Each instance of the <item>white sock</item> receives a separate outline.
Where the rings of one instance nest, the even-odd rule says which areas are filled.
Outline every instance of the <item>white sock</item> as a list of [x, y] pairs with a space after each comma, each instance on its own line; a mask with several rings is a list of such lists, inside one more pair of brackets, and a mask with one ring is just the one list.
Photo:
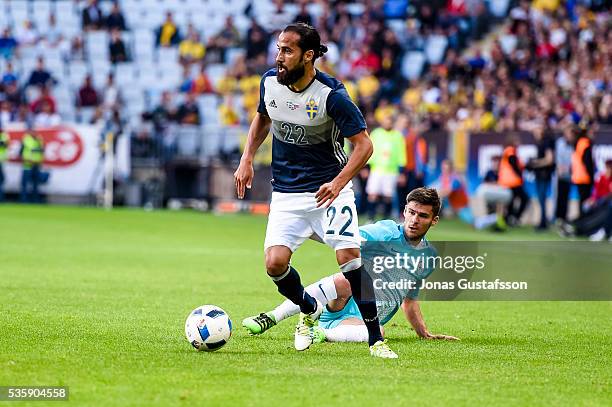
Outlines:
[[481, 217], [476, 217], [474, 221], [474, 227], [479, 230], [486, 228], [496, 223], [497, 221], [497, 214], [493, 213], [495, 214], [491, 214], [480, 216]]
[[[318, 300], [323, 306], [327, 305], [329, 301], [337, 299], [337, 294], [334, 281], [332, 276], [327, 276], [305, 288], [306, 292]], [[274, 317], [277, 324], [284, 319], [297, 314], [300, 312], [300, 307], [289, 300], [286, 300], [270, 312]]]
[[338, 325], [337, 327], [329, 329], [324, 329], [327, 341], [332, 342], [368, 342], [369, 337], [367, 329], [365, 325]]

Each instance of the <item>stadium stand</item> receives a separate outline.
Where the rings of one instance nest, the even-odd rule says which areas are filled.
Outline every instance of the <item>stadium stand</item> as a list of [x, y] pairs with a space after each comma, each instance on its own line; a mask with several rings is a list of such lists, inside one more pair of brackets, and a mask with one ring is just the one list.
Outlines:
[[[318, 66], [342, 79], [373, 127], [382, 113], [396, 110], [408, 115], [413, 126], [423, 132], [441, 128], [450, 132], [530, 130], [542, 125], [559, 132], [568, 124], [591, 123], [612, 124], [610, 11], [605, 1], [594, 1], [520, 0], [516, 5], [508, 0], [475, 0], [423, 1], [309, 2], [226, 0], [128, 0], [112, 1], [35, 0], [0, 0], [0, 71], [2, 78], [0, 97], [4, 102], [4, 121], [32, 121], [36, 112], [28, 111], [40, 91], [26, 84], [40, 57], [53, 82], [48, 88], [63, 122], [93, 123], [113, 116], [107, 112], [118, 111], [125, 135], [132, 138], [134, 160], [152, 158], [158, 163], [178, 154], [231, 160], [239, 142], [237, 129], [247, 126], [256, 109], [259, 76], [273, 64], [277, 29], [296, 20], [314, 22], [331, 50]], [[93, 106], [79, 106], [79, 92], [89, 74], [100, 101]], [[111, 29], [123, 30], [115, 36], [126, 46], [126, 56], [111, 63]], [[186, 99], [193, 99], [200, 120], [186, 124], [179, 113]], [[158, 115], [164, 94], [166, 115]]]

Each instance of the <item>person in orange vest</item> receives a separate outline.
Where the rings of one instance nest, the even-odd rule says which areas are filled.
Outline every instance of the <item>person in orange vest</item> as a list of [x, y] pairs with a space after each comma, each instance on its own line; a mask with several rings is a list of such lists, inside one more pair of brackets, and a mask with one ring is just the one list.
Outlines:
[[588, 136], [586, 130], [582, 130], [578, 136], [571, 161], [571, 180], [573, 184], [577, 186], [579, 195], [580, 209], [580, 214], [583, 215], [585, 208], [583, 208], [584, 202], [590, 197], [594, 182], [594, 174], [595, 170], [592, 153], [592, 144], [591, 140]]
[[[504, 187], [509, 188], [512, 192], [512, 198], [507, 206], [506, 215], [506, 222], [510, 225], [516, 225], [519, 221], [528, 203], [528, 196], [524, 190], [523, 185], [524, 183], [522, 174], [523, 166], [517, 155], [518, 140], [516, 136], [510, 136], [507, 140], [501, 159], [499, 166], [498, 184]], [[518, 210], [516, 206], [518, 199]]]

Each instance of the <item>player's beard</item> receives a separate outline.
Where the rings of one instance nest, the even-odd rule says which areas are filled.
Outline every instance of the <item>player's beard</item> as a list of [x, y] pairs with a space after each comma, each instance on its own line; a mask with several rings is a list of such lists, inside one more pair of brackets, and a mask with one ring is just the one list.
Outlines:
[[293, 84], [303, 77], [305, 73], [305, 66], [302, 61], [298, 66], [291, 70], [288, 70], [286, 66], [278, 64], [284, 68], [284, 70], [282, 73], [277, 71], [277, 81], [282, 85], [288, 86]]

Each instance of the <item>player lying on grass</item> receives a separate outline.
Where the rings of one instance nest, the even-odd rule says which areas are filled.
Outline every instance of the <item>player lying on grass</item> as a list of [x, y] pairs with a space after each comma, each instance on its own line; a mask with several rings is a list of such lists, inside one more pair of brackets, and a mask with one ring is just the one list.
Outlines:
[[[427, 231], [439, 221], [440, 201], [436, 190], [431, 188], [418, 188], [408, 194], [404, 214], [405, 220], [403, 225], [390, 220], [384, 220], [373, 224], [360, 227], [360, 235], [366, 242], [385, 242], [390, 257], [396, 257], [396, 252], [390, 247], [397, 248], [399, 244], [409, 256], [436, 256], [435, 250], [425, 238]], [[341, 273], [324, 278], [306, 288], [307, 292], [322, 303], [327, 305], [319, 320], [319, 325], [313, 328], [311, 334], [314, 344], [325, 341], [336, 342], [367, 342], [368, 333], [351, 292], [351, 286]], [[430, 334], [423, 319], [417, 299], [420, 283], [432, 273], [434, 269], [422, 268], [410, 273], [406, 270], [384, 269], [376, 278], [381, 278], [379, 287], [390, 287], [387, 283], [400, 281], [411, 277], [416, 283], [415, 288], [377, 289], [375, 293], [378, 315], [381, 325], [388, 323], [400, 307], [419, 337], [427, 339], [437, 339], [458, 340], [454, 336]], [[283, 320], [300, 312], [300, 308], [290, 301], [285, 301], [273, 310], [244, 320], [242, 325], [253, 335], [261, 334]]]

